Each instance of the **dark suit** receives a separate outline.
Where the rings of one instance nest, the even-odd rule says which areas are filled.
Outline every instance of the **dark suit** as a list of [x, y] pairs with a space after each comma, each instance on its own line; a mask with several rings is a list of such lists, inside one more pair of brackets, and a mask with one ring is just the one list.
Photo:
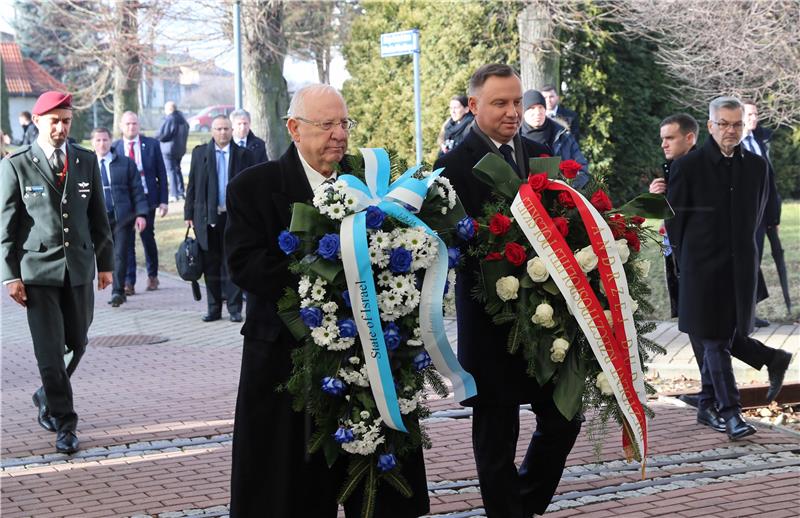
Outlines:
[[139, 173], [134, 162], [126, 157], [117, 155], [112, 153], [111, 163], [106, 165], [109, 177], [111, 195], [113, 202], [113, 211], [108, 215], [114, 235], [114, 257], [113, 286], [112, 293], [124, 296], [124, 281], [127, 270], [128, 251], [133, 245], [132, 241], [135, 218], [139, 216], [146, 217], [149, 211], [148, 203], [145, 197]]
[[[195, 233], [200, 246], [204, 251], [203, 266], [207, 292], [208, 314], [217, 317], [221, 312], [223, 296], [221, 291], [225, 288], [228, 312], [232, 315], [241, 313], [242, 303], [242, 290], [230, 281], [224, 261], [224, 249], [223, 236], [227, 220], [227, 212], [219, 210], [219, 192], [224, 195], [227, 185], [219, 185], [218, 181], [216, 145], [212, 139], [209, 143], [195, 147], [193, 151], [184, 208], [184, 219], [193, 221]], [[230, 155], [228, 162], [228, 180], [232, 180], [240, 172], [253, 164], [252, 155], [249, 150], [241, 148], [231, 142], [228, 148]]]
[[[489, 517], [508, 518], [528, 517], [534, 512], [542, 515], [549, 504], [558, 484], [568, 455], [580, 430], [581, 416], [569, 421], [560, 414], [552, 400], [552, 385], [541, 387], [526, 373], [527, 361], [520, 355], [508, 354], [505, 344], [509, 326], [496, 326], [485, 312], [483, 304], [474, 300], [470, 292], [478, 282], [479, 261], [469, 256], [460, 272], [456, 286], [456, 298], [458, 329], [458, 357], [463, 367], [475, 377], [478, 395], [466, 403], [473, 406], [473, 444], [484, 505]], [[450, 179], [468, 215], [477, 217], [483, 214], [483, 205], [492, 200], [491, 191], [473, 176], [471, 168], [488, 153], [501, 154], [475, 123], [462, 143], [435, 163], [434, 168], [445, 167], [444, 176]], [[537, 428], [530, 442], [526, 456], [518, 472], [514, 463], [519, 430], [519, 405], [530, 403], [537, 416]], [[547, 152], [545, 147], [518, 135], [514, 138], [516, 161], [527, 178], [529, 172], [528, 158]]]
[[731, 346], [735, 333], [745, 337], [753, 331], [757, 276], [759, 260], [755, 237], [762, 218], [768, 192], [767, 164], [763, 159], [736, 146], [733, 158], [724, 157], [714, 139], [710, 137], [702, 147], [673, 162], [670, 172], [667, 198], [677, 214], [665, 223], [678, 264], [679, 278], [679, 329], [689, 334], [697, 349], [702, 347], [704, 353], [701, 375], [703, 385], [699, 403], [699, 408], [708, 408], [715, 398], [720, 408], [720, 413], [726, 420], [740, 411], [739, 397], [731, 364]]
[[564, 107], [559, 104], [556, 108], [555, 113], [555, 117], [564, 121], [569, 126], [570, 133], [577, 143], [580, 139], [579, 130], [579, 118], [577, 113]]
[[160, 147], [169, 180], [171, 196], [177, 199], [184, 196], [184, 184], [180, 164], [182, 158], [186, 151], [186, 146], [189, 130], [189, 125], [181, 111], [176, 110], [166, 116], [155, 138], [160, 142]]
[[[289, 259], [278, 247], [278, 236], [290, 223], [292, 202], [311, 202], [312, 192], [295, 147], [292, 143], [286, 153], [278, 160], [260, 164], [240, 173], [230, 184], [227, 195], [228, 224], [225, 236], [228, 263], [232, 280], [248, 293], [247, 317], [242, 330], [244, 345], [234, 427], [231, 493], [231, 517], [298, 518], [331, 518], [337, 516], [336, 496], [344, 481], [346, 464], [341, 458], [329, 470], [321, 452], [308, 456], [306, 452], [307, 440], [311, 431], [311, 422], [303, 413], [293, 412], [291, 394], [275, 389], [287, 381], [292, 369], [290, 354], [298, 345], [277, 315], [276, 303], [287, 286], [297, 286], [298, 278], [288, 271]], [[428, 513], [429, 505], [422, 449], [418, 449], [404, 460], [402, 471], [415, 494], [408, 500], [385, 483], [379, 486], [375, 516], [383, 518], [415, 517]], [[361, 496], [359, 488], [344, 505], [347, 516], [358, 516]], [[309, 488], [313, 488], [313, 496], [309, 497]]]
[[[141, 232], [140, 236], [144, 250], [148, 277], [156, 277], [158, 273], [158, 251], [154, 235], [155, 210], [159, 205], [168, 203], [168, 186], [165, 165], [158, 140], [139, 134], [141, 153], [141, 168], [140, 173], [146, 184], [146, 196], [149, 206], [149, 210], [146, 217], [147, 223], [145, 230]], [[136, 275], [135, 238], [135, 231], [131, 228], [131, 245], [128, 252], [128, 267], [125, 280], [125, 284], [136, 285]], [[119, 139], [113, 145], [113, 151], [120, 156], [129, 156], [129, 150], [125, 148], [123, 139]]]
[[[254, 135], [250, 130], [246, 138], [245, 146], [253, 155], [254, 159], [253, 163], [256, 164], [262, 163], [268, 161], [268, 158], [266, 150], [266, 145], [264, 140]], [[240, 140], [235, 138], [233, 139], [237, 146], [240, 144]]]
[[[59, 432], [74, 431], [78, 420], [74, 409], [70, 378], [85, 350], [88, 329], [93, 317], [94, 301], [93, 281], [96, 267], [98, 271], [111, 271], [113, 267], [113, 244], [102, 193], [103, 189], [96, 157], [92, 152], [71, 143], [66, 144], [67, 175], [63, 185], [59, 185], [42, 148], [36, 143], [24, 147], [0, 162], [0, 205], [2, 212], [0, 239], [2, 282], [20, 278], [25, 285], [27, 296], [27, 315], [47, 406], [55, 426]], [[65, 346], [74, 353], [68, 366], [64, 365]]]

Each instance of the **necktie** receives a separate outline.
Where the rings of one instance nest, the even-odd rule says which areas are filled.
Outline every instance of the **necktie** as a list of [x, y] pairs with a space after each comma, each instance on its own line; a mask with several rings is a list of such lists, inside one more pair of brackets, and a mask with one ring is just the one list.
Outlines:
[[134, 146], [134, 142], [130, 140], [129, 144], [128, 155], [129, 158], [135, 162], [136, 162]]
[[745, 141], [747, 149], [753, 153], [757, 154], [757, 155], [761, 156], [761, 152], [759, 147], [756, 142], [752, 134], [746, 137]]
[[516, 172], [518, 176], [521, 176], [520, 170], [514, 159], [513, 154], [513, 148], [507, 144], [502, 144], [499, 149], [505, 160], [512, 168]]
[[105, 159], [101, 159], [101, 164], [100, 168], [102, 184], [103, 184], [104, 192], [105, 203], [106, 209], [109, 214], [113, 213], [113, 202], [111, 189], [110, 182], [108, 177], [108, 173], [105, 162]]
[[64, 164], [63, 155], [63, 151], [57, 147], [54, 152], [53, 157], [53, 161], [52, 165], [54, 173], [58, 175], [62, 172]]
[[225, 157], [225, 151], [217, 149], [217, 167], [218, 189], [218, 207], [225, 209], [225, 195], [227, 183], [227, 169]]
[[239, 141], [239, 146], [244, 148], [246, 145], [245, 140], [243, 139]]

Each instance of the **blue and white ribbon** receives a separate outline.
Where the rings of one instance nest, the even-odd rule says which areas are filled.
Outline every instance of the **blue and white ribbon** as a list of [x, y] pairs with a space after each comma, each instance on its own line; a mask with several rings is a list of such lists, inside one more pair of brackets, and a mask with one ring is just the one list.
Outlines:
[[424, 346], [437, 370], [451, 381], [456, 400], [460, 402], [476, 395], [474, 378], [461, 367], [446, 336], [443, 319], [443, 300], [448, 268], [447, 246], [427, 224], [413, 214], [421, 209], [429, 188], [442, 169], [436, 170], [425, 179], [413, 178], [420, 166], [409, 169], [398, 179], [390, 184], [390, 164], [388, 154], [382, 148], [360, 148], [365, 162], [365, 183], [355, 176], [343, 175], [338, 178], [347, 184], [346, 192], [357, 199], [356, 213], [345, 217], [340, 228], [341, 253], [354, 317], [361, 341], [371, 387], [380, 414], [387, 426], [400, 431], [406, 431], [400, 412], [382, 329], [377, 298], [369, 256], [366, 228], [366, 208], [374, 205], [396, 220], [410, 227], [420, 227], [437, 240], [437, 262], [425, 272], [420, 300], [420, 325]]

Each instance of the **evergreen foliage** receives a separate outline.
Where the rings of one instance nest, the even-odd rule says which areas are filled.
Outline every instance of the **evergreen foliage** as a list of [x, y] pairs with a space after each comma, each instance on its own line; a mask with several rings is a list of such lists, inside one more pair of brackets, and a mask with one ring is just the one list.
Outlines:
[[518, 68], [518, 37], [515, 20], [520, 4], [501, 2], [436, 2], [416, 1], [388, 2], [366, 1], [362, 3], [364, 14], [353, 23], [350, 40], [342, 49], [351, 77], [344, 85], [343, 93], [348, 103], [350, 114], [360, 124], [351, 132], [350, 145], [360, 147], [392, 147], [407, 163], [415, 164], [413, 72], [412, 56], [380, 58], [380, 34], [416, 28], [420, 30], [422, 121], [424, 159], [432, 163], [439, 151], [435, 140], [443, 123], [449, 116], [449, 99], [455, 95], [465, 95], [470, 76], [477, 67], [489, 62], [504, 62]]

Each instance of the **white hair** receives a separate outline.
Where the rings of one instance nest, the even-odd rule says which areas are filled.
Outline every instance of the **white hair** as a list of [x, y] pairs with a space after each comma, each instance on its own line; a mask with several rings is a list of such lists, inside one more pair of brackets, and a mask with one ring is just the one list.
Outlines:
[[329, 93], [338, 96], [344, 104], [344, 99], [339, 90], [332, 86], [327, 84], [311, 84], [301, 88], [295, 92], [291, 100], [287, 114], [290, 118], [299, 116], [306, 117], [309, 115], [305, 112], [305, 101], [307, 97], [320, 95]]
[[730, 96], [722, 96], [716, 98], [709, 103], [709, 119], [715, 120], [719, 110], [724, 108], [733, 110], [738, 109], [744, 111], [744, 107], [742, 103], [738, 98]]

